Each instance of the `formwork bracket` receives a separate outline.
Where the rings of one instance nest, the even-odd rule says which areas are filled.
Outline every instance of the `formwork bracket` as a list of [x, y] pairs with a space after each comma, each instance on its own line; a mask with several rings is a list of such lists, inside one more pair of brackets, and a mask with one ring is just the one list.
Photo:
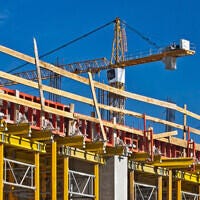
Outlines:
[[32, 151], [36, 151], [42, 153], [46, 153], [46, 148], [45, 150], [46, 144], [34, 141], [32, 141], [28, 139], [17, 136], [12, 135], [2, 132], [0, 132], [0, 143], [2, 143], [17, 147], [28, 150]]
[[95, 163], [104, 164], [105, 164], [105, 159], [101, 156], [98, 154], [90, 152], [85, 151], [77, 148], [65, 146], [66, 145], [63, 145], [59, 147], [59, 155], [62, 156], [66, 156], [79, 159]]

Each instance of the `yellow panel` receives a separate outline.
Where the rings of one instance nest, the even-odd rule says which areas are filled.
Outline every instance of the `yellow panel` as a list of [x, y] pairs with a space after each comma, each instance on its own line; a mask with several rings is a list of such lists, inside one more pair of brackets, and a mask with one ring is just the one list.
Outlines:
[[95, 153], [85, 151], [77, 148], [64, 146], [60, 146], [59, 149], [59, 154], [63, 156], [67, 156], [83, 160], [94, 163], [104, 164], [105, 162], [104, 158], [100, 155]]
[[19, 124], [7, 124], [8, 131], [6, 131], [10, 134], [17, 135], [25, 134], [23, 135], [27, 134], [27, 137], [30, 132], [31, 128], [29, 124], [27, 123], [21, 123]]
[[136, 152], [138, 153], [133, 153], [131, 157], [130, 156], [130, 160], [132, 160], [136, 162], [144, 162], [150, 159], [150, 154], [146, 152]]
[[39, 142], [34, 142], [28, 139], [17, 136], [9, 135], [10, 134], [0, 132], [0, 142], [2, 142], [2, 143], [17, 147], [33, 151], [37, 151], [42, 153], [46, 153], [45, 147], [47, 146], [43, 143]]
[[152, 163], [155, 167], [159, 167], [174, 168], [188, 168], [193, 165], [194, 161], [194, 159], [192, 158], [161, 158], [160, 162], [159, 160]]
[[83, 148], [85, 144], [85, 140], [83, 136], [71, 136], [67, 137], [58, 137], [54, 139], [56, 140], [58, 144], [61, 144], [69, 146], [75, 147], [79, 148], [77, 147], [81, 147]]
[[86, 145], [85, 150], [91, 152], [100, 153], [101, 154], [105, 152], [104, 142], [103, 144], [103, 142], [96, 142], [94, 143], [86, 143]]
[[124, 147], [123, 146], [109, 147], [107, 145], [105, 152], [106, 150], [106, 153], [102, 155], [106, 156], [121, 155], [125, 154], [124, 153]]

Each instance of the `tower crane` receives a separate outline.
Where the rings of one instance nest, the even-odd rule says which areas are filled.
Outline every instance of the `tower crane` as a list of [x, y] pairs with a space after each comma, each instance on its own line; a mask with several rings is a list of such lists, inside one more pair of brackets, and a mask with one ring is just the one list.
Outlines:
[[[103, 70], [107, 70], [107, 76], [109, 84], [114, 87], [121, 89], [124, 89], [125, 79], [125, 68], [131, 66], [135, 66], [141, 64], [159, 61], [164, 61], [166, 69], [176, 69], [176, 58], [195, 54], [195, 51], [190, 49], [190, 41], [182, 39], [178, 45], [174, 44], [154, 52], [150, 52], [142, 56], [130, 57], [125, 57], [126, 45], [126, 39], [124, 29], [121, 24], [119, 18], [115, 19], [114, 35], [111, 60], [110, 61], [106, 58], [101, 58], [79, 62], [75, 62], [70, 64], [60, 65], [60, 67], [70, 72], [78, 74], [85, 73], [89, 71], [94, 74], [99, 72]], [[115, 107], [124, 108], [125, 106], [125, 99], [118, 95], [110, 93], [108, 96], [108, 104]], [[27, 71], [16, 73], [14, 75], [30, 80], [38, 80], [36, 70], [30, 70], [32, 71]], [[124, 115], [119, 113], [109, 113], [108, 120], [116, 119], [116, 123], [124, 124]], [[45, 69], [41, 69], [41, 78], [46, 79], [53, 78], [54, 74], [49, 71]], [[5, 79], [0, 79], [0, 85], [5, 86], [17, 84], [13, 82]]]

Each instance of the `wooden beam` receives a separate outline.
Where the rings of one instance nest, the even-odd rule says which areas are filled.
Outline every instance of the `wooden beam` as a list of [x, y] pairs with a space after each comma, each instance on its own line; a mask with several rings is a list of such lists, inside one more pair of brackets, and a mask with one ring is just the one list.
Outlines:
[[[100, 88], [100, 89], [120, 95], [126, 97], [124, 98], [129, 98], [147, 103], [176, 110], [187, 115], [200, 120], [200, 115], [194, 113], [189, 111], [184, 111], [186, 110], [180, 107], [175, 104], [148, 97], [132, 93], [125, 91], [121, 91], [121, 90], [104, 84], [94, 81], [94, 87]], [[44, 68], [52, 71], [58, 74], [69, 78], [85, 84], [89, 84], [89, 80], [88, 79], [69, 72], [65, 70], [48, 63], [41, 61], [40, 62], [40, 66]], [[32, 57], [22, 53], [16, 51], [6, 47], [0, 45], [0, 51], [4, 53], [12, 56], [30, 63], [35, 64], [35, 59]]]
[[92, 75], [90, 72], [88, 72], [89, 80], [92, 93], [94, 104], [96, 111], [97, 116], [99, 121], [100, 126], [102, 135], [103, 135], [103, 138], [105, 143], [107, 142], [107, 138], [106, 134], [104, 130], [103, 124], [101, 119], [101, 115], [99, 109], [97, 100], [96, 95], [96, 94], [93, 82]]
[[[52, 93], [58, 95], [75, 100], [81, 102], [91, 105], [94, 105], [94, 103], [92, 99], [84, 97], [68, 92], [64, 91], [51, 87], [44, 85], [42, 85], [44, 91]], [[31, 87], [38, 89], [38, 85], [36, 82], [24, 79], [25, 78], [18, 77], [4, 72], [0, 71], [0, 76], [1, 78], [5, 78], [25, 85]], [[140, 118], [144, 117], [143, 116], [143, 114], [136, 112], [118, 108], [106, 105], [100, 104], [98, 104], [99, 108], [101, 108], [110, 111], [119, 112], [128, 115]], [[147, 120], [159, 123], [166, 125], [173, 126], [171, 127], [179, 128], [183, 130], [184, 127], [181, 125], [171, 122], [157, 118], [146, 115], [147, 116], [145, 116]]]
[[170, 131], [172, 132], [167, 132], [156, 134], [153, 135], [153, 139], [158, 139], [167, 137], [177, 135], [177, 131]]

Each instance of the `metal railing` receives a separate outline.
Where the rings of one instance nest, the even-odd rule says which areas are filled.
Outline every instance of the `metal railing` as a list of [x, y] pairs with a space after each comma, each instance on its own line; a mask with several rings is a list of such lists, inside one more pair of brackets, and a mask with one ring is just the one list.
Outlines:
[[35, 165], [25, 163], [9, 159], [5, 158], [4, 159], [4, 184], [25, 188], [34, 190], [35, 189], [34, 182], [34, 173]]
[[69, 170], [69, 193], [70, 199], [73, 198], [71, 199], [78, 197], [85, 197], [94, 198], [94, 188], [93, 190], [95, 176], [90, 174], [83, 173], [75, 171]]

